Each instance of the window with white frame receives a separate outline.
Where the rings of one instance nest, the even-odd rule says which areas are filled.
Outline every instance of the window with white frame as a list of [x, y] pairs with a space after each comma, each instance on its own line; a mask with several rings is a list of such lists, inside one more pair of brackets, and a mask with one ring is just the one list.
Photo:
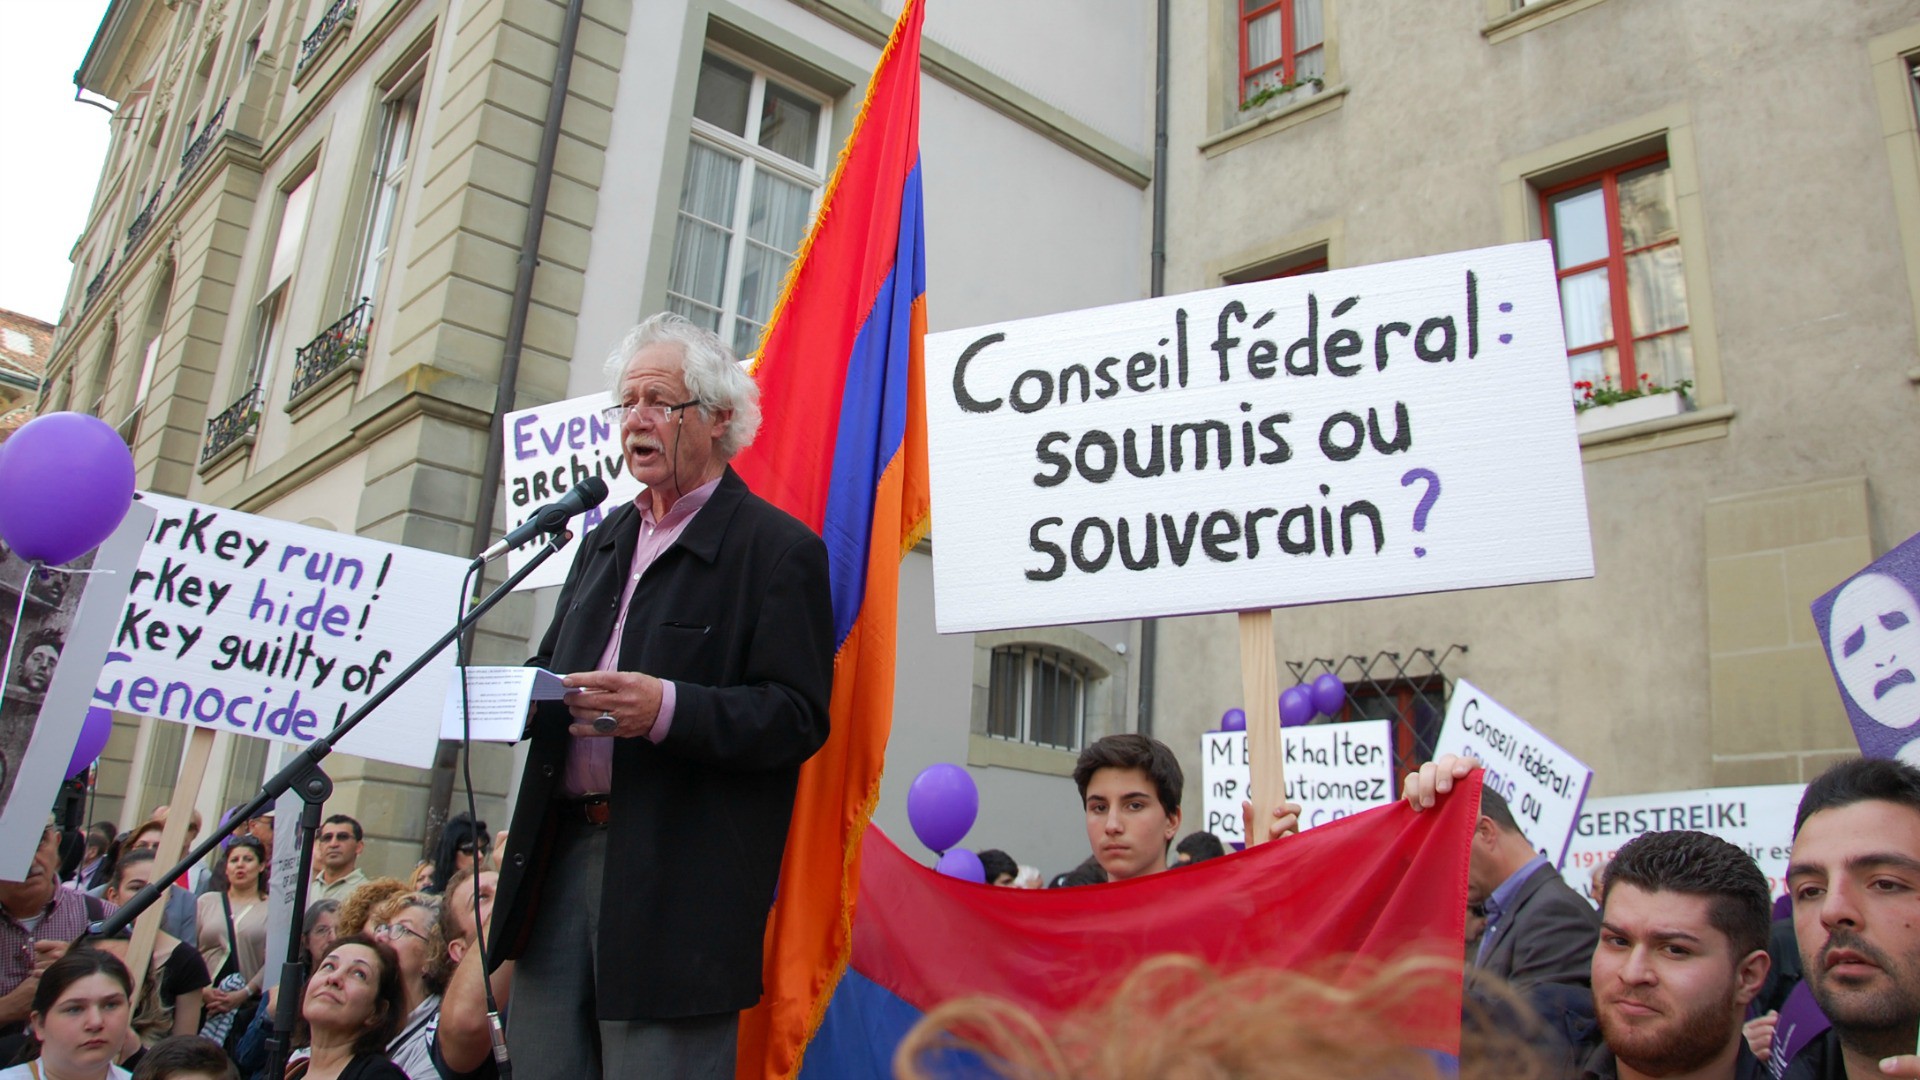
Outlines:
[[691, 136], [682, 188], [667, 298], [668, 308], [719, 334], [743, 357], [754, 351], [809, 224], [825, 177], [830, 106], [823, 100], [711, 50], [703, 55], [697, 86]]
[[1025, 643], [994, 648], [990, 658], [987, 722], [987, 735], [1007, 740], [1072, 751], [1080, 749], [1084, 742], [1089, 678], [1089, 667], [1072, 653], [1056, 648]]
[[270, 383], [273, 372], [273, 362], [281, 348], [284, 336], [285, 302], [289, 283], [296, 267], [308, 216], [313, 188], [313, 178], [311, 173], [286, 193], [280, 222], [261, 299], [255, 304], [254, 331], [247, 363], [235, 388], [236, 396], [243, 396]]
[[377, 301], [377, 286], [390, 257], [396, 217], [414, 149], [416, 121], [420, 99], [421, 82], [417, 78], [390, 95], [382, 111], [381, 132], [372, 167], [372, 186], [358, 269], [345, 303], [349, 310], [362, 300]]

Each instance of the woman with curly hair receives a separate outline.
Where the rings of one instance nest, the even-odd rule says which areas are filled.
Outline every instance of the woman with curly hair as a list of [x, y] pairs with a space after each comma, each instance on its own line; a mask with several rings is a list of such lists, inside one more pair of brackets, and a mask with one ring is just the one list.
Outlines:
[[440, 906], [436, 898], [411, 892], [389, 898], [371, 909], [365, 934], [387, 945], [396, 955], [403, 993], [405, 1013], [399, 1030], [386, 1047], [389, 1058], [415, 1080], [439, 1080], [431, 1058], [432, 1021], [438, 1015], [444, 983], [431, 949]]
[[[1516, 996], [1494, 989], [1468, 998], [1459, 1072], [1443, 1066], [1428, 1048], [1405, 1036], [1405, 1017], [1429, 997], [1456, 995], [1461, 975], [1458, 958], [1411, 957], [1377, 969], [1348, 970], [1329, 977], [1259, 967], [1224, 975], [1191, 956], [1163, 955], [1142, 962], [1108, 999], [1087, 1002], [1065, 1018], [1047, 1023], [1017, 1004], [989, 996], [948, 1001], [928, 1012], [901, 1041], [892, 1063], [899, 1080], [931, 1080], [953, 1076], [956, 1061], [971, 1059], [959, 1075], [1029, 1080], [1148, 1080], [1165, 1077], [1231, 1077], [1246, 1080], [1436, 1080], [1452, 1076], [1506, 1080], [1553, 1080], [1561, 1074], [1557, 1063], [1539, 1053], [1523, 1029], [1531, 1011]], [[1503, 1007], [1486, 1009], [1489, 991]]]

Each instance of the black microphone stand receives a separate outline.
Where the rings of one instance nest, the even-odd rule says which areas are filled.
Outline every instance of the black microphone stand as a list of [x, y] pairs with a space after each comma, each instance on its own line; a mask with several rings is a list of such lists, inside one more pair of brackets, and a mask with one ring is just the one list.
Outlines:
[[560, 523], [528, 563], [480, 601], [444, 635], [341, 723], [315, 740], [262, 786], [260, 793], [233, 814], [225, 829], [216, 831], [189, 851], [175, 867], [160, 875], [107, 918], [89, 925], [89, 937], [116, 937], [219, 844], [291, 790], [302, 799], [303, 805], [296, 839], [300, 860], [286, 954], [276, 995], [273, 1033], [268, 1040], [268, 1080], [283, 1080], [299, 1003], [308, 975], [302, 931], [312, 861], [313, 839], [320, 825], [323, 806], [334, 787], [320, 765], [336, 743], [465, 632], [572, 537]]

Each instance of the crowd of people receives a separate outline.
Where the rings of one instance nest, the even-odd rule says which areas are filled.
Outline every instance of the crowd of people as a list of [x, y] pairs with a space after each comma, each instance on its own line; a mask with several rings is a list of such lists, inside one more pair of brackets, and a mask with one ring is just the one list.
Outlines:
[[[511, 829], [495, 840], [481, 821], [449, 821], [438, 854], [401, 879], [367, 880], [361, 823], [336, 813], [319, 830], [300, 945], [312, 972], [287, 1010], [299, 1020], [290, 1075], [316, 1080], [489, 1080], [504, 1034], [527, 1078], [734, 1076], [740, 1013], [760, 999], [763, 950], [803, 765], [827, 740], [839, 611], [822, 537], [753, 492], [731, 464], [760, 426], [757, 389], [723, 341], [681, 317], [662, 313], [636, 327], [610, 357], [608, 422], [618, 427], [626, 470], [646, 487], [585, 536], [533, 661], [563, 675], [566, 697], [535, 706]], [[1563, 882], [1495, 792], [1482, 791], [1469, 848], [1466, 895], [1431, 898], [1463, 907], [1461, 951], [1415, 956], [1352, 980], [1258, 969], [1210, 972], [1177, 958], [1149, 960], [1112, 995], [1044, 1023], [1004, 1001], [958, 1000], [933, 1008], [899, 1046], [895, 1074], [1045, 1077], [1415, 1077], [1448, 1075], [1448, 1065], [1398, 1037], [1391, 1008], [1436, 986], [1464, 985], [1458, 1074], [1476, 1077], [1743, 1080], [1764, 1070], [1798, 1080], [1920, 1075], [1920, 770], [1896, 760], [1839, 762], [1808, 786], [1795, 821], [1784, 925], [1771, 917], [1769, 884], [1745, 852], [1704, 832], [1654, 832], [1625, 843], [1596, 883], [1598, 910]], [[110, 822], [68, 836], [49, 826], [24, 881], [0, 882], [0, 1066], [0, 1080], [262, 1076], [278, 991], [265, 951], [272, 819], [246, 820], [194, 879], [167, 883], [158, 945], [135, 980], [122, 941], [83, 941], [87, 928], [153, 880], [166, 806], [122, 836]], [[1130, 733], [1090, 743], [1073, 770], [1090, 853], [1050, 883], [1061, 888], [1173, 872], [1201, 887], [1224, 846], [1203, 832], [1179, 840], [1182, 769], [1164, 743]], [[1478, 763], [1445, 757], [1406, 776], [1401, 793], [1417, 811], [1451, 798]], [[980, 856], [989, 884], [1039, 888], [1041, 874], [997, 850]], [[1815, 1039], [1793, 1041], [1785, 1008], [1804, 985], [1828, 1027]], [[1286, 842], [1302, 808], [1281, 803], [1264, 831]]]
[[[161, 901], [162, 918], [143, 979], [135, 979], [127, 967], [133, 930], [111, 938], [90, 937], [88, 929], [153, 882], [165, 806], [125, 834], [100, 821], [80, 834], [47, 825], [25, 880], [0, 884], [0, 1079], [103, 1080], [110, 1077], [253, 1078], [266, 1075], [279, 967], [266, 956], [272, 815], [243, 823], [206, 861], [196, 880], [171, 883]], [[310, 974], [298, 1002], [289, 1076], [323, 1080], [478, 1080], [493, 1074], [492, 1030], [477, 935], [489, 916], [497, 875], [486, 825], [462, 813], [444, 829], [439, 857], [417, 881], [371, 878], [358, 868], [365, 834], [356, 820], [336, 813], [315, 837], [315, 867], [300, 939]], [[510, 965], [490, 987], [504, 1001], [511, 986]]]
[[[1382, 1027], [1393, 1006], [1449, 978], [1465, 978], [1460, 1075], [1582, 1080], [1920, 1077], [1920, 770], [1895, 760], [1861, 758], [1838, 763], [1808, 786], [1794, 825], [1788, 911], [1776, 920], [1769, 882], [1748, 854], [1725, 840], [1696, 831], [1651, 832], [1624, 844], [1598, 876], [1596, 911], [1527, 840], [1502, 797], [1482, 789], [1468, 854], [1465, 939], [1456, 958], [1412, 955], [1349, 986], [1332, 977], [1259, 969], [1217, 971], [1169, 957], [1147, 963], [1114, 994], [1044, 1024], [1004, 1002], [960, 1000], [929, 1013], [901, 1046], [894, 1068], [901, 1077], [954, 1076], [955, 1046], [988, 1052], [965, 1060], [978, 1075], [1070, 1077], [1169, 1076], [1204, 1060], [1217, 1076], [1409, 1077], [1446, 1074], [1447, 1068]], [[143, 888], [156, 872], [152, 847], [113, 841], [62, 860], [62, 832], [49, 827], [27, 881], [0, 884], [0, 932], [27, 936], [0, 995], [14, 1029], [0, 1061], [41, 1062], [38, 1072], [0, 1071], [0, 1077], [261, 1076], [273, 993], [259, 993], [263, 945], [242, 925], [265, 904], [264, 849], [248, 830], [232, 839], [202, 885], [195, 938], [160, 937], [139, 987], [126, 970], [124, 939], [71, 945], [85, 925]], [[511, 1008], [514, 962], [486, 971], [478, 944], [499, 881], [485, 824], [466, 820], [446, 832], [444, 882], [370, 878], [338, 900], [319, 895], [320, 883], [358, 873], [359, 823], [337, 815], [315, 847], [334, 846], [350, 858], [318, 862], [302, 936], [312, 972], [301, 996], [292, 1075], [317, 1080], [467, 1080], [495, 1074], [491, 1005]], [[1214, 838], [1177, 840], [1184, 779], [1172, 751], [1149, 737], [1120, 734], [1084, 750], [1074, 772], [1094, 870], [1108, 882], [1168, 872], [1217, 856]], [[1778, 1007], [1803, 979], [1830, 1027], [1786, 1062], [1773, 1062]], [[1447, 756], [1405, 777], [1402, 796], [1416, 811], [1438, 806], [1478, 764]], [[1003, 852], [982, 854], [990, 885], [1015, 886], [1028, 873]], [[1296, 832], [1300, 807], [1275, 808], [1274, 836]], [[1156, 1033], [1116, 1040], [1121, 1026]]]

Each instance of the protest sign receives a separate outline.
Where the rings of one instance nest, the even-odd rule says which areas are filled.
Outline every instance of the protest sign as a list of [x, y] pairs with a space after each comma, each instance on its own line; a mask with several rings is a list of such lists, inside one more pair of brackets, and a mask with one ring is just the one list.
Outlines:
[[1794, 818], [1805, 784], [1698, 789], [1589, 798], [1582, 806], [1562, 869], [1563, 878], [1583, 895], [1588, 895], [1592, 870], [1612, 859], [1620, 846], [1643, 833], [1681, 829], [1698, 831], [1717, 836], [1745, 850], [1765, 873], [1775, 896], [1784, 895], [1784, 880], [1792, 842]]
[[1485, 789], [1503, 795], [1524, 835], [1558, 867], [1564, 864], [1580, 808], [1592, 781], [1593, 770], [1462, 678], [1455, 683], [1441, 732], [1433, 753], [1436, 759], [1445, 754], [1474, 755], [1486, 766]]
[[1920, 587], [1920, 535], [1908, 539], [1812, 603], [1812, 614], [1859, 745], [1867, 756], [1894, 757], [1920, 766], [1920, 662], [1920, 605], [1914, 598]]
[[118, 619], [153, 512], [135, 502], [114, 532], [95, 550], [60, 567], [36, 571], [19, 555], [0, 547], [0, 645], [7, 645], [5, 686], [0, 686], [0, 880], [24, 880], [62, 781], [68, 774], [88, 709], [88, 697]]
[[[619, 424], [609, 423], [599, 412], [613, 402], [604, 391], [506, 414], [503, 475], [508, 531], [526, 522], [538, 508], [565, 495], [574, 485], [592, 476], [604, 479], [610, 490], [605, 501], [568, 524], [574, 538], [519, 584], [516, 591], [562, 584], [581, 539], [616, 507], [635, 498], [644, 487], [625, 470]], [[529, 543], [508, 552], [509, 572], [517, 572], [540, 549], [542, 543]]]
[[[464, 606], [459, 587], [467, 563], [454, 557], [151, 494], [140, 496], [157, 514], [93, 697], [96, 703], [119, 711], [304, 745], [344, 720], [451, 624]], [[337, 745], [345, 753], [421, 768], [430, 766], [453, 655], [449, 649]]]
[[925, 342], [938, 630], [952, 632], [1226, 611], [1592, 576], [1593, 561], [1551, 249], [1536, 242], [1275, 280], [930, 335]]
[[[1282, 728], [1285, 799], [1302, 805], [1302, 830], [1394, 801], [1391, 721], [1372, 720]], [[1249, 797], [1250, 769], [1246, 731], [1205, 732], [1201, 738], [1204, 828], [1227, 843], [1244, 843], [1241, 802]]]

